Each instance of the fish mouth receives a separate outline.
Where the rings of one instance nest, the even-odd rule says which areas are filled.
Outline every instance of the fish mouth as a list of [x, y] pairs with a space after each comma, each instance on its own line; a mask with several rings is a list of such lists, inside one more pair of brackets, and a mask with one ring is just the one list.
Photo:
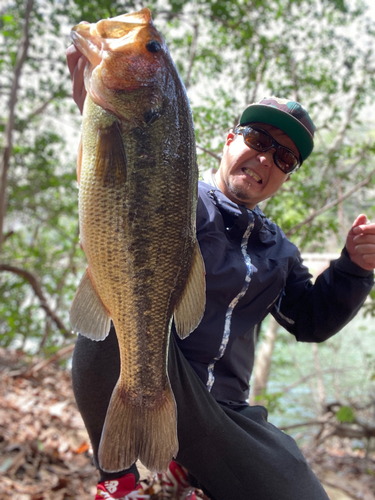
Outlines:
[[71, 30], [70, 37], [74, 44], [90, 62], [94, 66], [100, 65], [101, 59], [100, 55], [101, 49], [101, 43], [100, 43], [93, 27], [96, 25], [92, 25], [85, 23], [80, 23]]
[[243, 172], [247, 175], [248, 175], [254, 179], [258, 184], [262, 184], [263, 180], [262, 179], [256, 172], [251, 169], [247, 168], [243, 168]]
[[134, 42], [140, 30], [150, 25], [153, 25], [150, 11], [147, 7], [138, 12], [121, 15], [116, 17], [102, 20], [92, 24], [82, 22], [72, 28], [70, 35], [73, 42], [77, 47], [87, 58], [94, 67], [100, 64], [103, 56], [103, 51], [109, 50], [113, 52], [117, 50], [123, 50], [125, 44], [130, 44]]

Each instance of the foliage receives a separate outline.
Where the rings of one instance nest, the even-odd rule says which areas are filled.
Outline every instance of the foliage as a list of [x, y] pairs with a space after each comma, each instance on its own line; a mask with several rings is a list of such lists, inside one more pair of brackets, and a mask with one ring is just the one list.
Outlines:
[[[79, 118], [70, 96], [70, 82], [64, 59], [64, 52], [69, 43], [69, 28], [83, 19], [90, 22], [147, 6], [152, 10], [155, 23], [165, 36], [173, 57], [186, 85], [193, 109], [201, 170], [217, 167], [217, 160], [204, 149], [220, 155], [224, 135], [236, 122], [245, 105], [272, 93], [300, 100], [310, 111], [317, 125], [315, 152], [277, 197], [268, 201], [264, 209], [303, 249], [318, 250], [325, 247], [328, 235], [336, 234], [335, 248], [343, 244], [343, 236], [358, 211], [366, 210], [369, 218], [374, 214], [371, 172], [375, 145], [371, 117], [366, 111], [374, 99], [375, 87], [373, 46], [375, 31], [361, 4], [352, 5], [342, 0], [235, 0], [228, 2], [221, 0], [137, 0], [34, 0], [28, 33], [30, 43], [18, 87], [12, 150], [7, 180], [7, 208], [1, 257], [4, 264], [29, 271], [41, 287], [43, 299], [37, 296], [29, 280], [10, 271], [0, 271], [0, 344], [6, 346], [18, 341], [28, 350], [53, 349], [69, 340], [67, 313], [71, 299], [85, 265], [84, 255], [79, 248], [77, 222], [77, 194], [74, 170]], [[23, 30], [25, 5], [24, 0], [6, 0], [0, 11], [0, 131], [4, 132], [8, 119], [8, 101]], [[365, 179], [368, 183], [343, 203], [314, 219], [315, 211], [338, 198]], [[313, 216], [311, 222], [294, 233], [293, 229], [309, 216]], [[50, 311], [56, 313], [64, 328], [51, 317]], [[50, 312], [40, 307], [44, 299]]]
[[341, 423], [352, 423], [355, 419], [355, 413], [352, 407], [348, 406], [341, 406], [337, 412], [336, 411], [336, 416], [337, 420]]
[[284, 411], [280, 403], [280, 401], [283, 396], [283, 392], [269, 392], [263, 391], [260, 395], [255, 397], [255, 404], [259, 404], [267, 408], [270, 413], [275, 412], [277, 409], [281, 414]]
[[[372, 349], [374, 338], [373, 319], [360, 314], [338, 334], [317, 346], [307, 343], [298, 343], [288, 332], [281, 330], [275, 349], [270, 378], [267, 391], [271, 396], [276, 395], [278, 403], [270, 413], [270, 421], [279, 426], [289, 426], [295, 437], [303, 442], [310, 439], [313, 435], [318, 438], [320, 427], [312, 424], [318, 421], [334, 428], [339, 424], [350, 424], [365, 429], [361, 438], [359, 430], [351, 446], [361, 446], [363, 450], [367, 447], [366, 428], [373, 429], [373, 405], [375, 357]], [[302, 430], [302, 423], [306, 423], [306, 427]], [[296, 424], [295, 430], [292, 424]]]

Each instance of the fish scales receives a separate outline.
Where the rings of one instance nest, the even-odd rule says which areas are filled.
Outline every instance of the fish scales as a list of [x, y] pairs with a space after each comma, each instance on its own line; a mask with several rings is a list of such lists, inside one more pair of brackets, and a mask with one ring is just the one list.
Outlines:
[[103, 430], [99, 453], [100, 467], [108, 471], [118, 471], [130, 467], [138, 458], [151, 470], [165, 470], [178, 449], [175, 405], [167, 374], [167, 352], [172, 316], [179, 334], [183, 339], [199, 324], [205, 305], [204, 265], [195, 236], [195, 219], [198, 175], [192, 118], [185, 91], [162, 38], [153, 25], [149, 10], [145, 8], [139, 12], [99, 22], [94, 25], [81, 24], [74, 28], [72, 34], [73, 41], [89, 60], [86, 68], [85, 83], [88, 93], [83, 114], [81, 164], [77, 166], [80, 185], [79, 208], [81, 242], [88, 261], [88, 268], [78, 288], [72, 304], [70, 318], [73, 329], [95, 340], [103, 340], [108, 333], [111, 319], [115, 327], [120, 351], [120, 376], [111, 398]]

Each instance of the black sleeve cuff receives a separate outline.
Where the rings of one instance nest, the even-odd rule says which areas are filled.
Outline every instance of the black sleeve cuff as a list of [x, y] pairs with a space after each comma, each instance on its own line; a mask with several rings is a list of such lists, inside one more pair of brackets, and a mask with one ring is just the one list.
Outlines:
[[374, 275], [374, 271], [370, 270], [370, 271], [364, 269], [351, 261], [349, 254], [345, 246], [341, 252], [341, 256], [336, 260], [335, 265], [336, 269], [356, 277], [368, 278]]

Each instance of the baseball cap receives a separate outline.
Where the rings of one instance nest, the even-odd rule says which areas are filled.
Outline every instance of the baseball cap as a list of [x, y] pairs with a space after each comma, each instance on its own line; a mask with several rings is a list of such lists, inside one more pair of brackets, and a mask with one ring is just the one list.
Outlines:
[[254, 122], [260, 122], [272, 125], [280, 129], [292, 139], [300, 153], [301, 159], [301, 164], [311, 153], [314, 146], [313, 138], [316, 128], [305, 108], [298, 102], [272, 96], [263, 99], [257, 103], [250, 104], [242, 113], [239, 124], [242, 125]]

